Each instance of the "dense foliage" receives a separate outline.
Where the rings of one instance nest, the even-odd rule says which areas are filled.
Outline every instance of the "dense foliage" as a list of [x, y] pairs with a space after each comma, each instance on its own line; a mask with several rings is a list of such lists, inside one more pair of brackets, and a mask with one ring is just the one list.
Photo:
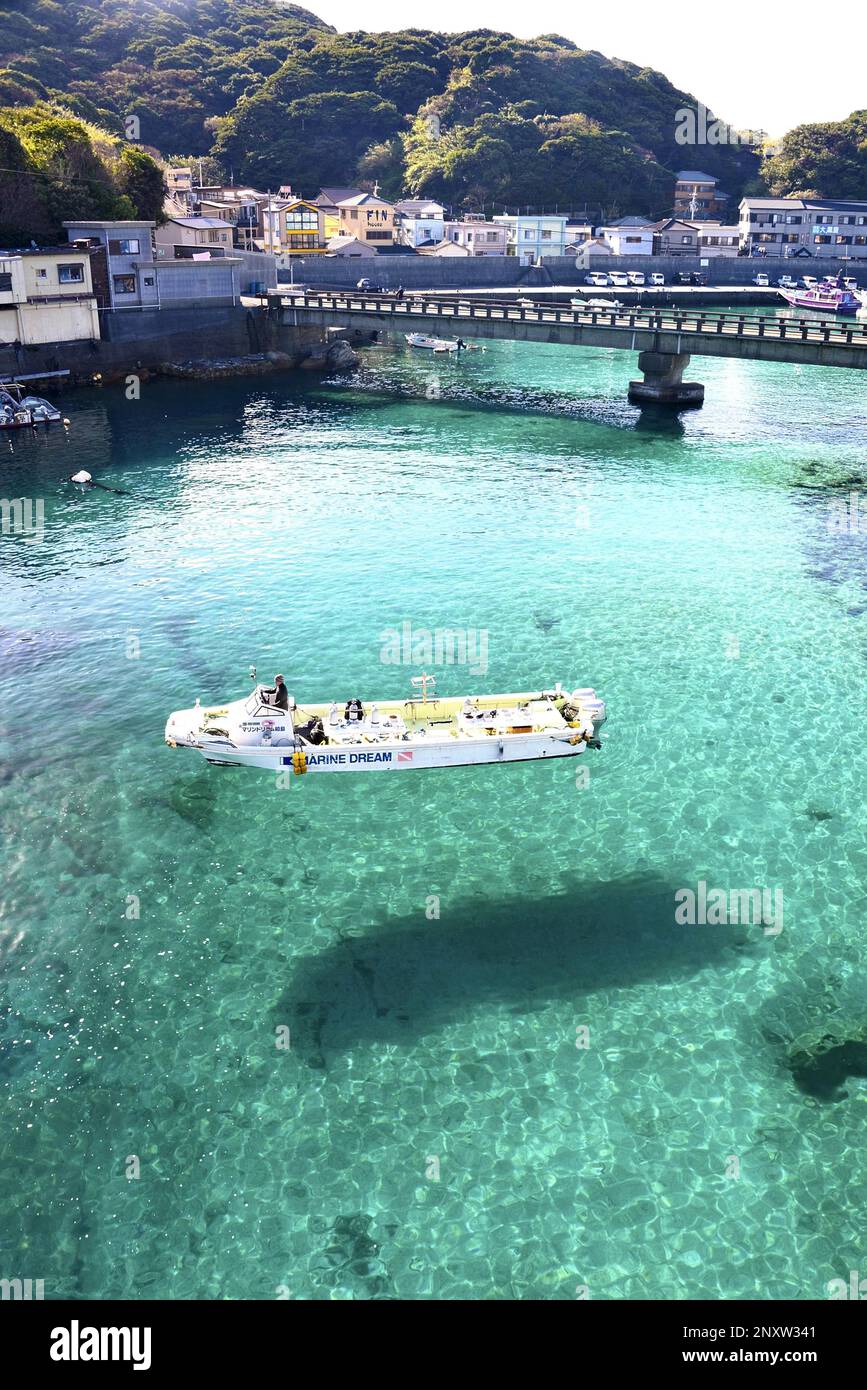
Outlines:
[[770, 191], [777, 197], [803, 193], [859, 200], [867, 199], [867, 110], [861, 110], [838, 122], [807, 124], [795, 128], [786, 135], [762, 165], [762, 175]]
[[484, 30], [451, 36], [414, 29], [396, 33], [337, 33], [303, 8], [271, 0], [24, 0], [4, 20], [5, 69], [0, 70], [0, 104], [25, 105], [49, 101], [121, 135], [129, 116], [138, 118], [141, 141], [165, 154], [211, 155], [234, 180], [272, 187], [289, 181], [300, 192], [315, 193], [321, 184], [379, 180], [384, 191], [434, 194], [454, 204], [552, 206], [659, 214], [670, 210], [672, 174], [685, 164], [716, 174], [735, 201], [759, 164], [752, 150], [733, 144], [703, 145], [699, 151], [676, 144], [678, 112], [697, 103], [658, 72], [580, 48], [558, 35], [526, 40]]
[[0, 109], [0, 246], [28, 245], [32, 239], [42, 244], [65, 240], [61, 225], [64, 219], [102, 218], [125, 219], [137, 216], [160, 221], [165, 187], [160, 165], [147, 152], [79, 119], [43, 104], [30, 107]]

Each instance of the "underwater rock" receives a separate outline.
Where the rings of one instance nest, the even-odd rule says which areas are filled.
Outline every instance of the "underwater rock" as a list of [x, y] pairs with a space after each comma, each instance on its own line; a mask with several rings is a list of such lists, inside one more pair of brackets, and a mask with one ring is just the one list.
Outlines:
[[534, 614], [534, 620], [538, 628], [546, 634], [562, 621], [559, 617], [554, 617], [537, 614]]
[[841, 1088], [848, 1077], [867, 1077], [867, 981], [851, 967], [844, 965], [824, 975], [806, 970], [797, 981], [786, 986], [763, 1006], [759, 1019], [763, 1038], [777, 1054], [781, 1065], [791, 1076], [799, 1090], [819, 1101], [830, 1102], [845, 1099], [847, 1093]]
[[817, 822], [823, 822], [834, 818], [834, 813], [820, 808], [807, 808], [805, 813], [813, 820]]

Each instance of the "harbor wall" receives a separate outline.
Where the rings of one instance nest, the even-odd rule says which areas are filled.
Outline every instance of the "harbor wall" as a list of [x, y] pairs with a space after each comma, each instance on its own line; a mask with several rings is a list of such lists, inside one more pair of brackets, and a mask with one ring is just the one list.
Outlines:
[[[295, 266], [295, 281], [315, 287], [354, 287], [360, 278], [368, 278], [375, 285], [433, 290], [440, 288], [518, 288], [527, 289], [584, 284], [588, 268], [577, 268], [574, 257], [547, 257], [540, 266], [526, 267], [514, 257], [471, 257], [391, 256], [378, 258], [323, 257], [304, 267]], [[831, 258], [801, 258], [787, 261], [740, 257], [708, 257], [705, 265], [699, 257], [671, 256], [591, 256], [590, 270], [661, 272], [670, 282], [678, 271], [699, 271], [713, 284], [724, 285], [751, 285], [756, 273], [766, 272], [773, 283], [784, 272], [797, 279], [805, 274], [821, 276], [839, 271], [857, 278], [860, 286], [867, 286], [867, 263], [841, 263]], [[280, 286], [289, 282], [289, 272], [279, 271]]]
[[[207, 359], [212, 361], [273, 352], [285, 353], [294, 358], [329, 341], [328, 336], [321, 328], [283, 324], [260, 307], [234, 306], [136, 310], [101, 313], [101, 340], [26, 347], [0, 346], [0, 377], [69, 371], [70, 377], [52, 382], [52, 387], [90, 382], [96, 375], [109, 380], [137, 370], [155, 370], [168, 363]], [[38, 392], [49, 394], [48, 379]]]

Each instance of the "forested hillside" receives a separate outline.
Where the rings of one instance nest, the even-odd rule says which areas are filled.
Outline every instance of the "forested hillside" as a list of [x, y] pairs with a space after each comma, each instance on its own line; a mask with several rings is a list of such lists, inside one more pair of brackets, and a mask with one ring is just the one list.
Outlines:
[[677, 112], [697, 99], [675, 88], [662, 73], [585, 50], [558, 35], [522, 40], [485, 30], [449, 36], [425, 31], [338, 34], [305, 9], [271, 0], [26, 0], [3, 15], [5, 66], [0, 72], [0, 105], [20, 107], [46, 101], [121, 136], [127, 117], [138, 117], [141, 142], [168, 156], [214, 155], [228, 176], [266, 186], [285, 182], [311, 193], [322, 184], [378, 179], [386, 192], [413, 191], [462, 205], [598, 206], [607, 215], [630, 212], [662, 214], [670, 209], [672, 174], [685, 164], [715, 173], [733, 200], [758, 174], [757, 153], [736, 144], [705, 145], [696, 151], [676, 144]]
[[867, 110], [861, 110], [838, 122], [805, 124], [790, 131], [782, 140], [774, 153], [766, 160], [762, 171], [768, 187], [775, 196], [787, 196], [797, 193], [860, 200], [867, 199]]

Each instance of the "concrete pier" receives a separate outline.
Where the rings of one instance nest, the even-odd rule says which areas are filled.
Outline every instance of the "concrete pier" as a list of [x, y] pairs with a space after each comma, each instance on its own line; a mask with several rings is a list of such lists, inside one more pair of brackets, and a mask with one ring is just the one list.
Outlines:
[[635, 404], [659, 404], [677, 406], [700, 406], [704, 399], [704, 385], [697, 382], [683, 382], [683, 374], [690, 361], [690, 355], [686, 353], [667, 353], [654, 350], [644, 350], [638, 356], [638, 366], [644, 377], [642, 381], [633, 380], [629, 382], [628, 399]]

